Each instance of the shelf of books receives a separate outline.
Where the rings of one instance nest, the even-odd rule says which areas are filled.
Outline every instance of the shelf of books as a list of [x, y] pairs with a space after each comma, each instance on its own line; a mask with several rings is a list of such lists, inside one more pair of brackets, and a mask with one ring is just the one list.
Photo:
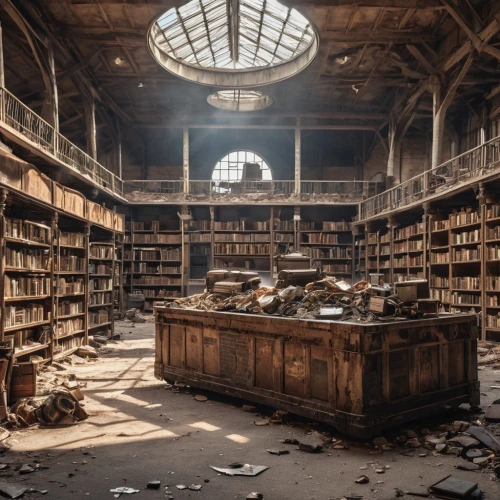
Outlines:
[[468, 207], [450, 214], [449, 221], [450, 265], [450, 312], [472, 311], [477, 313], [481, 311], [481, 279], [482, 237], [481, 210]]
[[237, 207], [215, 207], [213, 255], [214, 259], [214, 268], [219, 269], [250, 270], [259, 272], [264, 285], [272, 285], [271, 272], [272, 266], [270, 208], [265, 206], [241, 206]]
[[318, 267], [329, 276], [333, 276], [340, 279], [352, 280], [353, 276], [354, 246], [351, 221], [354, 214], [349, 207], [309, 207], [301, 209], [298, 238], [300, 243], [300, 251], [312, 258], [313, 265]]
[[449, 217], [444, 218], [441, 214], [433, 214], [429, 220], [430, 230], [429, 247], [429, 275], [430, 297], [437, 300], [440, 300], [443, 307], [448, 312], [451, 304], [450, 275], [450, 232]]
[[392, 260], [393, 275], [392, 282], [399, 282], [417, 279], [422, 279], [426, 277], [426, 261], [427, 259], [426, 250], [425, 226], [423, 222], [418, 222], [408, 226], [394, 228]]
[[113, 282], [113, 277], [115, 253], [115, 243], [113, 234], [109, 234], [99, 231], [92, 230], [90, 236], [88, 273], [89, 279], [88, 328], [89, 334], [109, 337], [112, 335], [114, 320], [114, 310], [113, 295], [114, 291]]
[[181, 297], [183, 293], [182, 269], [183, 265], [183, 245], [181, 224], [176, 207], [161, 207], [165, 210], [139, 213], [131, 223], [131, 255], [132, 259], [131, 274], [131, 293], [143, 293], [145, 300], [144, 311], [152, 311], [156, 301], [170, 300]]
[[26, 220], [19, 217], [23, 207], [13, 204], [8, 206], [6, 216], [2, 215], [3, 230], [1, 235], [2, 263], [3, 268], [2, 319], [1, 327], [2, 340], [10, 342], [14, 349], [14, 356], [17, 361], [26, 361], [35, 356], [40, 360], [47, 360], [51, 357], [50, 348], [52, 337], [52, 330], [54, 295], [51, 284], [53, 279], [53, 268], [52, 264], [54, 255], [52, 243], [53, 227], [51, 220], [51, 214], [46, 212], [37, 214], [40, 220]]
[[[54, 356], [61, 357], [74, 351], [80, 346], [87, 343], [88, 280], [88, 224], [75, 224], [75, 220], [59, 217], [54, 242], [55, 315], [53, 351]], [[80, 232], [75, 231], [75, 226], [80, 228]]]
[[115, 236], [115, 256], [114, 261], [113, 284], [113, 312], [115, 317], [122, 318], [124, 314], [124, 247], [124, 235], [116, 233]]
[[190, 218], [184, 221], [184, 239], [187, 246], [186, 253], [186, 257], [188, 273], [187, 278], [190, 280], [203, 280], [208, 272], [213, 266], [212, 262], [213, 256], [213, 223], [212, 218], [213, 210], [207, 206], [195, 206], [191, 208]]
[[296, 247], [296, 243], [298, 224], [294, 219], [295, 212], [294, 207], [289, 206], [287, 207], [272, 207], [271, 211], [272, 225], [272, 238], [273, 242], [272, 246], [273, 278], [275, 281], [277, 278], [276, 257], [295, 251]]
[[483, 303], [484, 307], [483, 314], [483, 323], [484, 339], [500, 341], [500, 204], [491, 202], [483, 206], [484, 222], [484, 264], [483, 269], [484, 277], [483, 288]]

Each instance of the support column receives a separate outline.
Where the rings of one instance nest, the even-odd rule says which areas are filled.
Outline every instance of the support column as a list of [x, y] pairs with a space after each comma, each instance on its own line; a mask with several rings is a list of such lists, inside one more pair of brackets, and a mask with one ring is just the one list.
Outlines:
[[86, 123], [87, 135], [87, 152], [93, 159], [97, 161], [97, 139], [96, 122], [95, 115], [96, 109], [94, 100], [89, 98], [84, 100], [84, 106]]
[[184, 190], [184, 194], [187, 195], [189, 194], [189, 128], [184, 126], [183, 133], [183, 172]]
[[5, 88], [5, 72], [4, 61], [3, 40], [3, 33], [1, 23], [0, 24], [0, 87]]
[[301, 136], [300, 119], [297, 119], [297, 125], [295, 128], [295, 162], [294, 173], [295, 171], [294, 177], [295, 185], [294, 192], [299, 195], [301, 191]]
[[432, 93], [433, 99], [433, 135], [432, 144], [431, 165], [431, 169], [435, 168], [439, 165], [442, 153], [442, 147], [444, 132], [444, 122], [446, 111], [441, 105], [441, 84], [438, 77], [436, 75], [432, 75], [429, 80], [429, 88]]
[[471, 50], [458, 75], [451, 80], [444, 89], [437, 75], [431, 75], [429, 79], [429, 89], [433, 94], [433, 135], [431, 168], [433, 169], [440, 165], [442, 151], [445, 119], [447, 111], [455, 96], [458, 87], [467, 73], [474, 59], [474, 52]]
[[121, 130], [120, 121], [117, 117], [115, 124], [116, 136], [116, 159], [117, 175], [121, 180], [123, 177], [122, 151], [122, 134]]

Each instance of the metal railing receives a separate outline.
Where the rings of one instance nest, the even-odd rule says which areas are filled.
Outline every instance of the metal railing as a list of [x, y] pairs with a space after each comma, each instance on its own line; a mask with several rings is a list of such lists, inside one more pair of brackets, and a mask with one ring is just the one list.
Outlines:
[[293, 194], [295, 185], [294, 181], [282, 181], [278, 180], [268, 181], [218, 181], [211, 180], [207, 181], [189, 181], [189, 194], [197, 196], [204, 195], [210, 197], [220, 195], [242, 195], [265, 194], [270, 196], [289, 195]]
[[136, 196], [140, 196], [144, 194], [170, 195], [184, 193], [184, 182], [181, 180], [135, 180], [133, 181], [124, 181], [124, 193], [125, 197], [129, 197], [129, 195]]
[[500, 136], [451, 159], [435, 168], [420, 174], [382, 193], [363, 201], [360, 205], [360, 213], [357, 220], [364, 220], [386, 212], [419, 202], [423, 202], [428, 197], [457, 188], [465, 182], [487, 176], [496, 172], [500, 165]]
[[123, 196], [123, 181], [59, 133], [49, 124], [25, 105], [5, 88], [0, 88], [0, 121], [14, 132], [17, 137], [22, 136], [22, 138], [73, 170], [88, 178], [96, 184], [118, 195]]
[[325, 195], [342, 199], [353, 199], [361, 200], [378, 194], [382, 192], [385, 186], [383, 182], [365, 181], [316, 181], [302, 180], [300, 194], [311, 195]]

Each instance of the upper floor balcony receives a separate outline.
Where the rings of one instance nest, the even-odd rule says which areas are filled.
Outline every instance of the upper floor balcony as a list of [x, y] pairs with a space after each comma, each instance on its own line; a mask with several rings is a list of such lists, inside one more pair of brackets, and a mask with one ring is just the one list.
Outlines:
[[236, 181], [232, 182], [207, 180], [191, 180], [185, 184], [182, 180], [176, 181], [148, 180], [138, 180], [136, 181], [124, 181], [124, 196], [129, 202], [134, 204], [147, 203], [176, 204], [180, 203], [221, 205], [238, 203], [281, 204], [295, 205], [300, 204], [357, 204], [368, 197], [373, 196], [382, 191], [384, 187], [383, 183], [363, 181], [301, 181], [297, 187], [295, 181], [287, 180], [259, 181]]
[[360, 209], [357, 221], [362, 222], [377, 218], [395, 211], [407, 209], [420, 205], [425, 202], [435, 201], [454, 192], [458, 192], [469, 188], [473, 184], [490, 180], [500, 175], [500, 137], [497, 137], [481, 145], [451, 159], [435, 168], [422, 173], [392, 188], [374, 196], [360, 203]]
[[100, 188], [115, 197], [123, 200], [123, 182], [120, 178], [100, 164], [61, 134], [7, 90], [0, 87], [0, 125], [2, 132], [15, 142], [42, 157], [50, 163], [71, 169], [72, 174], [76, 176], [82, 181]]

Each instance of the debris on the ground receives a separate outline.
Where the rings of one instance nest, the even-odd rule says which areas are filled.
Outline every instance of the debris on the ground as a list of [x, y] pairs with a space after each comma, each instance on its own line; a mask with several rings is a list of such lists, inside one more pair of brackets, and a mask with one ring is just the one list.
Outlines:
[[496, 438], [488, 431], [482, 427], [476, 426], [471, 426], [467, 431], [468, 433], [489, 448], [492, 448], [500, 452], [500, 441]]
[[140, 491], [141, 490], [129, 487], [116, 487], [118, 488], [111, 489], [110, 492], [112, 493], [119, 494], [114, 496], [118, 498], [121, 494], [130, 494], [139, 493]]
[[404, 495], [404, 491], [398, 488], [396, 488], [394, 489], [395, 493], [395, 497], [403, 497]]
[[450, 475], [430, 487], [429, 490], [435, 497], [448, 499], [450, 498], [461, 499], [467, 499], [472, 497], [470, 496], [478, 487], [477, 483], [461, 479]]
[[35, 469], [29, 465], [27, 464], [23, 464], [19, 470], [19, 473], [22, 475], [30, 474], [35, 472]]
[[154, 321], [154, 315], [145, 315], [140, 312], [137, 308], [131, 308], [125, 312], [125, 319], [126, 319], [133, 322], [134, 323], [144, 323]]
[[78, 399], [69, 391], [58, 390], [53, 392], [34, 412], [40, 424], [50, 425], [64, 423], [72, 423], [87, 419], [88, 415], [80, 404]]
[[278, 410], [272, 415], [270, 419], [270, 423], [275, 424], [279, 424], [283, 423], [284, 419], [288, 414], [288, 412], [280, 410]]
[[480, 349], [478, 348], [479, 359], [478, 360], [478, 365], [487, 365], [491, 364], [500, 363], [500, 346], [496, 345], [492, 345], [491, 348], [486, 348]]
[[222, 468], [211, 466], [210, 467], [217, 472], [225, 475], [232, 476], [256, 476], [268, 469], [267, 466], [254, 465], [248, 464], [244, 464], [243, 467], [235, 468]]
[[289, 450], [268, 449], [267, 449], [266, 450], [269, 454], [281, 456], [282, 455], [289, 454]]
[[86, 358], [94, 358], [94, 359], [99, 357], [99, 355], [94, 347], [87, 345], [83, 345], [79, 347], [78, 348], [76, 352], [77, 356], [78, 356], [85, 359]]
[[194, 399], [199, 402], [205, 402], [209, 399], [206, 396], [202, 395], [195, 395]]
[[176, 488], [179, 490], [184, 490], [188, 489], [188, 486], [181, 484], [177, 485], [176, 484]]
[[263, 500], [263, 498], [264, 498], [262, 493], [254, 492], [252, 492], [247, 495], [246, 500]]
[[365, 484], [369, 483], [369, 480], [368, 476], [364, 475], [360, 476], [354, 481], [358, 484]]
[[26, 486], [20, 484], [14, 483], [8, 483], [0, 480], [0, 494], [8, 498], [13, 499], [21, 498], [28, 489]]
[[147, 488], [150, 489], [159, 489], [161, 485], [161, 481], [157, 480], [152, 480], [147, 483]]
[[315, 444], [305, 443], [300, 442], [299, 445], [299, 450], [309, 453], [320, 453], [323, 449], [323, 445], [319, 444]]
[[500, 422], [500, 400], [496, 400], [490, 405], [489, 405], [486, 411], [485, 416], [485, 420], [489, 422]]
[[414, 496], [425, 497], [430, 497], [430, 492], [429, 492], [427, 487], [420, 486], [416, 486], [411, 488], [406, 491], [406, 494]]
[[189, 486], [189, 490], [194, 491], [200, 491], [202, 489], [202, 485], [196, 484], [192, 484]]
[[269, 419], [265, 418], [264, 418], [262, 419], [261, 419], [254, 421], [254, 424], [257, 426], [265, 426], [269, 425]]
[[455, 467], [460, 470], [473, 471], [478, 470], [481, 468], [480, 465], [469, 462], [464, 462]]
[[256, 412], [256, 407], [251, 405], [244, 405], [243, 404], [242, 409], [245, 412], [252, 413]]

